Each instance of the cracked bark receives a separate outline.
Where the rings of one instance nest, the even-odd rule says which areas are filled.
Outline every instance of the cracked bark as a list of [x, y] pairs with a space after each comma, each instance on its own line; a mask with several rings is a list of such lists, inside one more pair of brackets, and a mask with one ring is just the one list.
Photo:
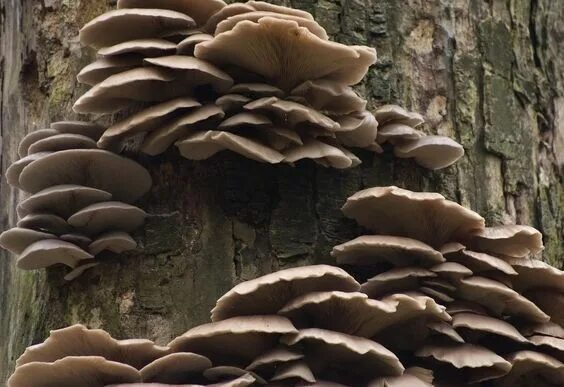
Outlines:
[[[468, 155], [455, 166], [437, 173], [423, 170], [410, 161], [394, 159], [389, 153], [374, 158], [362, 153], [363, 166], [349, 171], [327, 170], [306, 162], [295, 168], [265, 166], [230, 155], [222, 155], [207, 162], [188, 162], [172, 152], [162, 157], [140, 159], [152, 172], [155, 185], [142, 204], [152, 215], [144, 231], [137, 235], [141, 249], [125, 256], [104, 256], [102, 264], [71, 284], [64, 283], [62, 269], [23, 273], [15, 269], [12, 256], [0, 251], [0, 380], [5, 380], [24, 347], [44, 339], [48, 330], [79, 322], [108, 330], [115, 337], [148, 337], [162, 343], [206, 319], [215, 299], [235, 283], [279, 268], [315, 262], [331, 262], [328, 253], [333, 245], [352, 238], [357, 231], [353, 223], [343, 218], [339, 210], [346, 197], [363, 187], [393, 184], [415, 190], [434, 190], [483, 214], [490, 224], [515, 221], [535, 226], [543, 231], [546, 247], [543, 259], [562, 267], [564, 194], [561, 167], [564, 162], [564, 82], [563, 37], [564, 0], [451, 1], [433, 0], [293, 0], [292, 5], [312, 12], [334, 38], [347, 43], [372, 45], [378, 49], [379, 60], [359, 89], [373, 105], [395, 102], [425, 114], [429, 122], [425, 131], [453, 136], [465, 146]], [[86, 89], [75, 82], [75, 74], [93, 58], [93, 53], [78, 46], [77, 31], [82, 24], [113, 6], [109, 0], [46, 0], [42, 2], [0, 0], [2, 32], [0, 50], [2, 170], [16, 159], [17, 144], [25, 134], [58, 119], [73, 118], [71, 104]], [[22, 195], [2, 182], [0, 188], [2, 230], [15, 225], [15, 208]]]

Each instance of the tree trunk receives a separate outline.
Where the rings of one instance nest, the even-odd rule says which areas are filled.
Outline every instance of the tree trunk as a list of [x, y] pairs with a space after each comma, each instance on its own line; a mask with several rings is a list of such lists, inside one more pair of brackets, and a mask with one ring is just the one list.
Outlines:
[[[416, 166], [412, 161], [395, 159], [391, 154], [377, 155], [362, 153], [363, 165], [347, 171], [327, 169], [305, 162], [295, 167], [262, 165], [227, 153], [204, 162], [188, 162], [172, 150], [162, 157], [139, 159], [151, 171], [155, 185], [140, 205], [153, 215], [137, 237], [141, 245], [134, 254], [104, 256], [101, 264], [73, 282], [65, 283], [62, 269], [32, 272], [17, 271], [12, 255], [0, 251], [0, 381], [7, 379], [24, 347], [43, 340], [50, 330], [78, 322], [108, 330], [115, 338], [146, 337], [162, 343], [207, 319], [216, 299], [236, 283], [282, 267], [332, 261], [329, 255], [332, 246], [357, 234], [355, 225], [342, 217], [340, 208], [348, 196], [363, 187], [391, 184], [414, 190], [436, 191], [481, 213], [490, 225], [511, 222], [530, 224], [544, 232], [544, 260], [563, 266], [564, 195], [561, 169], [564, 159], [564, 0], [293, 0], [290, 5], [310, 11], [337, 41], [375, 46], [380, 58], [359, 89], [374, 106], [393, 101], [427, 116], [426, 132], [452, 136], [464, 145], [467, 156], [446, 170], [431, 172]], [[116, 4], [108, 0], [0, 0], [1, 36], [0, 66], [1, 170], [17, 159], [17, 144], [26, 133], [46, 126], [51, 121], [76, 118], [71, 109], [74, 100], [86, 90], [75, 81], [76, 73], [93, 58], [94, 52], [80, 47], [77, 36], [79, 27]], [[7, 229], [16, 223], [15, 207], [23, 194], [2, 182], [0, 189], [1, 229]]]

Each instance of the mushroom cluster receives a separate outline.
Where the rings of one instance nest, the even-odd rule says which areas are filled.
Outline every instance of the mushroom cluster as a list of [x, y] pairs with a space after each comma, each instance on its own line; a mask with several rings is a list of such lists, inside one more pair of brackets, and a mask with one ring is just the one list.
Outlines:
[[96, 387], [105, 385], [120, 386], [202, 385], [233, 386], [267, 385], [272, 386], [389, 386], [393, 385], [428, 386], [433, 382], [432, 372], [421, 367], [404, 368], [397, 356], [372, 338], [386, 332], [395, 332], [407, 324], [440, 325], [452, 320], [445, 309], [428, 296], [399, 294], [373, 301], [360, 291], [360, 284], [342, 269], [333, 266], [317, 265], [283, 270], [238, 285], [219, 299], [212, 313], [212, 322], [194, 328], [174, 339], [166, 346], [157, 346], [149, 340], [114, 340], [103, 330], [89, 330], [79, 324], [53, 332], [44, 343], [29, 347], [17, 361], [16, 370], [9, 380], [8, 387], [77, 386]]
[[[414, 158], [419, 164], [432, 169], [443, 168], [455, 162], [464, 152], [460, 145], [446, 137], [425, 135], [413, 128], [422, 123], [421, 117], [395, 106], [384, 106], [373, 114], [366, 110], [367, 103], [351, 87], [360, 82], [376, 59], [375, 49], [363, 46], [349, 46], [329, 40], [327, 33], [308, 12], [258, 1], [226, 5], [222, 0], [118, 0], [116, 9], [101, 15], [85, 25], [80, 32], [80, 42], [97, 50], [98, 59], [78, 73], [78, 81], [93, 86], [73, 105], [77, 113], [106, 114], [121, 112], [122, 119], [107, 129], [98, 141], [99, 147], [119, 152], [124, 149], [139, 151], [149, 155], [161, 154], [174, 144], [183, 157], [194, 160], [206, 159], [223, 150], [229, 150], [263, 163], [294, 163], [305, 158], [325, 166], [346, 168], [358, 165], [361, 161], [348, 148], [362, 148], [381, 153], [380, 144], [386, 141], [393, 145], [397, 157]], [[378, 137], [378, 120], [385, 124], [383, 134]]]
[[52, 123], [50, 128], [33, 131], [20, 142], [18, 153], [21, 158], [8, 167], [5, 178], [10, 185], [32, 195], [18, 204], [17, 209], [19, 220], [16, 227], [0, 234], [0, 246], [17, 255], [17, 267], [24, 270], [35, 270], [62, 263], [72, 269], [64, 278], [70, 281], [97, 264], [94, 256], [106, 250], [118, 253], [134, 249], [137, 242], [128, 234], [144, 224], [146, 213], [132, 204], [150, 189], [152, 181], [148, 171], [136, 162], [106, 150], [98, 149], [97, 142], [104, 131], [103, 127], [91, 123], [72, 121]]
[[543, 250], [542, 235], [535, 228], [519, 225], [485, 227], [485, 221], [481, 216], [436, 193], [417, 193], [391, 186], [366, 189], [351, 196], [343, 207], [343, 213], [371, 232], [335, 247], [331, 253], [339, 263], [363, 283], [360, 290], [372, 300], [381, 300], [400, 295], [429, 296], [453, 318], [449, 321], [415, 324], [381, 332], [373, 338], [395, 353], [405, 366], [425, 367], [433, 371], [437, 386], [456, 386], [479, 383], [498, 386], [564, 386], [564, 272], [530, 256]]

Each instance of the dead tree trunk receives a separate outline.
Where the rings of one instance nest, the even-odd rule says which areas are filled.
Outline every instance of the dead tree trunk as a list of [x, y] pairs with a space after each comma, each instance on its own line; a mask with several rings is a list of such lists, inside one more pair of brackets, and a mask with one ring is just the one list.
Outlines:
[[[141, 205], [153, 215], [142, 233], [136, 236], [141, 242], [137, 253], [105, 257], [102, 264], [71, 284], [64, 282], [62, 270], [17, 272], [11, 255], [0, 251], [0, 380], [5, 380], [25, 347], [46, 337], [48, 330], [79, 322], [108, 330], [114, 337], [146, 337], [163, 342], [205, 320], [216, 298], [237, 282], [282, 267], [313, 262], [330, 262], [330, 247], [351, 238], [356, 231], [352, 223], [344, 219], [339, 210], [346, 197], [362, 187], [393, 184], [414, 190], [434, 190], [484, 214], [489, 224], [516, 222], [533, 225], [544, 233], [546, 249], [543, 258], [560, 267], [563, 263], [564, 197], [561, 168], [564, 161], [564, 113], [563, 0], [468, 0], [291, 0], [292, 5], [312, 12], [336, 40], [376, 46], [380, 58], [359, 90], [375, 105], [394, 101], [426, 115], [428, 132], [451, 135], [465, 146], [467, 155], [456, 166], [434, 173], [418, 167], [410, 160], [399, 161], [388, 154], [377, 156], [362, 154], [363, 166], [342, 173], [305, 163], [295, 167], [262, 165], [226, 154], [205, 162], [189, 162], [170, 152], [164, 157], [140, 159], [152, 172], [154, 187]], [[71, 111], [72, 102], [85, 90], [75, 82], [76, 73], [92, 58], [93, 52], [80, 47], [77, 37], [79, 27], [115, 4], [108, 0], [0, 0], [1, 36], [0, 67], [1, 171], [16, 159], [17, 142], [27, 133], [58, 119], [76, 118]], [[0, 229], [7, 229], [16, 223], [15, 208], [19, 193], [2, 181], [0, 188]]]

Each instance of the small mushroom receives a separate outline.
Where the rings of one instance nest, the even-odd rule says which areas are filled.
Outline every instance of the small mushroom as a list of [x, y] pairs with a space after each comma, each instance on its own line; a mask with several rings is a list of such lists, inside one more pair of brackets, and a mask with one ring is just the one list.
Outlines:
[[17, 259], [17, 267], [23, 270], [32, 270], [44, 268], [57, 264], [63, 264], [72, 268], [76, 267], [80, 261], [93, 258], [93, 256], [71, 243], [60, 240], [50, 239], [46, 239], [35, 242], [28, 246]]
[[93, 149], [97, 148], [95, 141], [88, 137], [76, 134], [57, 134], [44, 139], [39, 140], [30, 145], [28, 149], [28, 154], [33, 154], [43, 152], [53, 152], [70, 149]]
[[564, 339], [564, 327], [561, 326], [553, 322], [549, 321], [549, 322], [534, 324], [530, 324], [524, 325], [519, 327], [519, 331], [526, 336], [541, 335], [555, 337]]
[[35, 161], [47, 156], [51, 154], [51, 152], [43, 152], [41, 153], [37, 153], [26, 156], [11, 164], [7, 169], [5, 173], [5, 177], [8, 184], [12, 186], [17, 188], [21, 188], [20, 177], [24, 169]]
[[452, 242], [441, 247], [441, 252], [448, 260], [462, 264], [466, 266], [475, 273], [487, 272], [492, 270], [501, 272], [510, 275], [516, 275], [517, 273], [511, 265], [502, 259], [485, 253], [481, 253], [468, 250], [462, 245], [456, 242]]
[[21, 158], [25, 158], [28, 154], [29, 147], [34, 143], [38, 141], [61, 133], [54, 129], [41, 129], [29, 133], [20, 141], [18, 149], [18, 154]]
[[264, 11], [290, 15], [313, 20], [313, 16], [309, 13], [305, 11], [301, 10], [269, 3], [264, 1], [258, 1], [248, 0], [245, 4], [252, 7], [255, 11]]
[[411, 127], [411, 126], [400, 123], [392, 123], [394, 122], [382, 125], [378, 127], [377, 140], [378, 143], [381, 144], [388, 142], [395, 144], [400, 143], [411, 140], [416, 140], [425, 135], [421, 132]]
[[141, 369], [140, 372], [142, 379], [145, 383], [160, 383], [170, 385], [174, 384], [193, 383], [201, 381], [203, 372], [212, 366], [211, 361], [204, 356], [193, 353], [186, 353], [172, 353], [155, 360]]
[[434, 273], [436, 273], [439, 278], [444, 278], [456, 282], [462, 279], [473, 275], [473, 272], [465, 266], [461, 264], [454, 262], [443, 262], [429, 269]]
[[105, 250], [110, 251], [117, 254], [135, 249], [137, 246], [137, 244], [133, 238], [128, 234], [124, 232], [120, 231], [112, 231], [98, 236], [96, 240], [89, 244], [88, 250], [92, 255], [96, 255]]
[[15, 227], [0, 234], [0, 247], [1, 247], [15, 254], [21, 254], [27, 247], [36, 242], [48, 239], [56, 239], [57, 237], [52, 234], [35, 230], [24, 228]]
[[469, 245], [470, 247], [480, 251], [512, 257], [524, 257], [530, 254], [534, 254], [539, 252], [543, 249], [542, 234], [537, 230], [532, 227], [521, 225], [505, 225], [507, 226], [488, 227], [481, 230], [477, 230], [474, 234], [470, 236]]
[[421, 280], [436, 277], [436, 274], [426, 269], [417, 267], [403, 267], [401, 268], [395, 268], [379, 274], [369, 279], [366, 283], [362, 284], [361, 291], [366, 294], [371, 298], [375, 299], [380, 298], [388, 294], [399, 293], [411, 290], [415, 290], [419, 288]]
[[366, 148], [371, 146], [375, 143], [378, 129], [378, 124], [373, 115], [368, 112], [364, 111], [356, 113], [338, 117], [336, 119], [340, 127], [338, 132], [336, 135], [339, 142], [346, 146]]
[[464, 148], [454, 140], [444, 136], [425, 136], [412, 140], [406, 140], [394, 146], [394, 155], [400, 158], [414, 158], [418, 164], [428, 169], [435, 170], [445, 168], [453, 164], [461, 158], [464, 154]]
[[303, 359], [304, 355], [298, 352], [295, 352], [285, 347], [280, 346], [266, 352], [254, 359], [253, 362], [246, 367], [247, 370], [256, 372], [262, 375], [273, 375], [279, 364], [286, 363], [298, 360]]
[[231, 112], [240, 111], [243, 107], [252, 100], [250, 98], [243, 95], [237, 94], [226, 94], [216, 99], [215, 104], [219, 107], [225, 112]]
[[227, 366], [219, 366], [215, 367], [209, 368], [204, 371], [203, 374], [208, 380], [218, 382], [232, 380], [233, 378], [237, 378], [249, 374], [254, 378], [257, 384], [267, 384], [267, 382], [260, 376], [254, 373], [237, 367]]
[[339, 147], [311, 138], [303, 138], [303, 145], [296, 145], [284, 151], [284, 162], [293, 163], [305, 159], [312, 159], [317, 163], [327, 167], [333, 167], [339, 169], [346, 169], [360, 164], [360, 160], [355, 155], [343, 148]]
[[280, 365], [275, 373], [270, 380], [272, 382], [282, 381], [286, 382], [297, 382], [314, 383], [315, 386], [316, 379], [306, 362], [301, 360], [285, 363]]
[[99, 265], [99, 263], [97, 262], [91, 262], [93, 263], [89, 263], [81, 265], [77, 267], [72, 270], [67, 274], [64, 277], [65, 280], [70, 282], [74, 280], [80, 276], [86, 271], [90, 269]]
[[[76, 233], [67, 233], [69, 234], [64, 234], [59, 237], [59, 239], [72, 243], [86, 250], [92, 241], [92, 239], [82, 234]], [[96, 254], [91, 253], [94, 255]]]
[[51, 123], [50, 127], [61, 133], [66, 134], [76, 134], [85, 136], [90, 138], [96, 141], [100, 138], [105, 129], [104, 127], [94, 123], [79, 121], [60, 121]]
[[414, 128], [424, 123], [425, 121], [423, 117], [419, 114], [414, 112], [409, 112], [403, 108], [399, 106], [395, 105], [385, 105], [378, 108], [374, 113], [377, 120], [381, 126], [392, 122], [406, 125]]
[[434, 384], [433, 372], [419, 367], [411, 367], [406, 369], [405, 373], [401, 376], [376, 378], [368, 384], [368, 387], [432, 387]]
[[111, 76], [133, 69], [142, 65], [142, 58], [135, 56], [126, 56], [122, 57], [109, 57], [101, 58], [84, 67], [77, 75], [77, 80], [78, 82], [92, 86], [102, 82]]
[[276, 313], [291, 300], [305, 294], [318, 291], [342, 291], [347, 292], [358, 291], [360, 286], [354, 279], [342, 269], [326, 265], [309, 266], [287, 269], [266, 275], [253, 280], [243, 282], [237, 285], [219, 299], [212, 311], [212, 321], [217, 321], [229, 318], [234, 316], [257, 315]]
[[501, 387], [514, 387], [547, 386], [560, 386], [564, 384], [564, 364], [558, 360], [548, 355], [533, 351], [526, 350], [513, 353], [506, 358], [511, 364], [511, 371], [503, 378], [496, 383]]
[[56, 215], [44, 213], [32, 213], [19, 220], [17, 224], [18, 227], [23, 228], [31, 229], [45, 232], [57, 235], [63, 234], [69, 230], [69, 224], [62, 218]]
[[141, 226], [144, 222], [147, 214], [140, 208], [121, 202], [112, 201], [93, 204], [79, 211], [68, 218], [68, 223], [80, 231], [90, 236], [99, 234], [103, 232], [116, 231], [132, 232]]
[[313, 80], [309, 80], [299, 85], [289, 93], [293, 96], [303, 97], [307, 104], [320, 111], [330, 112], [336, 114], [347, 114], [364, 111], [366, 107], [367, 101], [358, 96], [350, 86], [343, 85], [342, 83], [323, 79]]
[[236, 83], [229, 91], [229, 93], [234, 94], [238, 94], [254, 99], [259, 99], [269, 97], [274, 97], [281, 98], [285, 96], [285, 92], [277, 87], [270, 84], [264, 83]]
[[426, 327], [432, 331], [434, 335], [437, 335], [446, 337], [453, 342], [460, 343], [465, 343], [465, 341], [450, 323], [439, 321], [434, 321], [426, 324]]
[[139, 55], [146, 58], [149, 57], [154, 57], [161, 56], [173, 53], [176, 51], [176, 44], [173, 43], [164, 39], [136, 39], [119, 43], [115, 45], [101, 48], [98, 52], [98, 55], [105, 57], [123, 55]]
[[507, 322], [493, 317], [472, 313], [465, 313], [458, 313], [453, 316], [452, 325], [455, 329], [459, 329], [465, 332], [476, 332], [487, 333], [507, 338], [521, 344], [529, 342], [514, 326]]
[[180, 55], [190, 55], [190, 56], [194, 54], [194, 49], [197, 44], [213, 39], [213, 36], [208, 34], [202, 33], [198, 33], [189, 36], [183, 40], [177, 45], [176, 49], [176, 53]]
[[218, 129], [225, 130], [229, 131], [237, 128], [246, 126], [255, 127], [268, 127], [273, 125], [272, 121], [267, 117], [261, 114], [249, 112], [243, 112], [234, 115], [228, 118], [223, 121], [218, 125]]

